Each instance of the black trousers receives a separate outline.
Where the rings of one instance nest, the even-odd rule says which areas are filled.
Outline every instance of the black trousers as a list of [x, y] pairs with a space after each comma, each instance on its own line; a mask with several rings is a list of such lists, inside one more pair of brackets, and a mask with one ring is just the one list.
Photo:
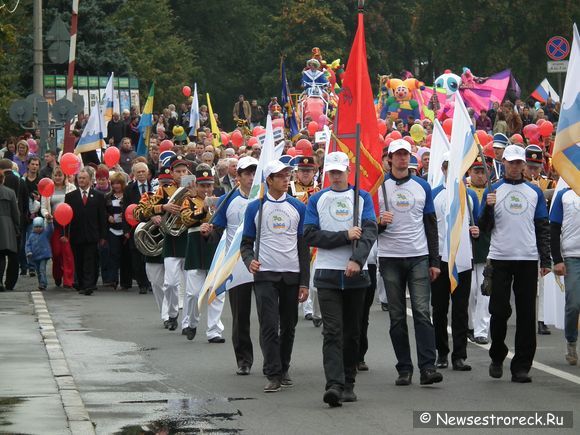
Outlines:
[[451, 322], [453, 345], [453, 351], [451, 357], [452, 361], [468, 358], [466, 352], [467, 344], [468, 320], [468, 309], [472, 272], [471, 270], [465, 271], [458, 274], [458, 285], [452, 294], [450, 292], [450, 281], [448, 271], [448, 263], [441, 261], [441, 273], [431, 286], [432, 293], [431, 302], [433, 309], [433, 321], [435, 332], [435, 338], [436, 346], [439, 357], [446, 358], [450, 350], [447, 330], [448, 320], [449, 301], [451, 298], [452, 306]]
[[326, 379], [326, 389], [334, 386], [342, 389], [345, 384], [354, 384], [359, 360], [359, 344], [364, 304], [367, 288], [339, 290], [339, 289], [318, 288], [319, 302], [323, 320], [323, 363]]
[[98, 267], [99, 261], [97, 243], [85, 243], [71, 244], [74, 257], [75, 267], [75, 272], [77, 279], [78, 290], [95, 289], [98, 276]]
[[499, 363], [503, 362], [508, 352], [505, 340], [507, 329], [507, 322], [512, 313], [510, 301], [512, 282], [515, 299], [516, 316], [515, 355], [511, 363], [511, 373], [528, 372], [531, 368], [536, 348], [536, 298], [538, 274], [538, 261], [528, 261], [491, 260], [493, 269], [492, 286], [492, 292], [489, 305], [489, 311], [491, 315], [490, 328], [491, 346], [489, 352], [492, 361]]
[[254, 281], [254, 287], [260, 330], [260, 343], [264, 361], [263, 370], [268, 379], [278, 379], [289, 370], [295, 334], [295, 329], [298, 317], [298, 296], [299, 288], [298, 284], [290, 285], [281, 280], [277, 282], [265, 281]]
[[232, 313], [232, 341], [238, 367], [251, 367], [253, 363], [253, 347], [250, 335], [250, 324], [251, 306], [253, 283], [247, 283], [234, 287], [228, 291], [228, 295], [230, 306]]
[[[18, 253], [6, 250], [0, 252], [0, 284], [4, 283], [6, 289], [9, 290], [13, 290], [17, 282], [19, 275], [19, 264]], [[6, 278], [5, 283], [4, 280], [4, 273], [6, 273]]]
[[143, 255], [138, 251], [132, 241], [128, 241], [127, 244], [129, 247], [130, 261], [131, 263], [132, 277], [137, 281], [139, 288], [149, 288], [151, 285], [147, 277], [145, 267], [145, 259]]
[[358, 362], [362, 362], [365, 360], [365, 356], [368, 350], [368, 332], [370, 308], [372, 305], [374, 300], [377, 283], [377, 268], [376, 264], [368, 264], [368, 270], [371, 283], [366, 292], [361, 321], [361, 325], [359, 349], [359, 355]]

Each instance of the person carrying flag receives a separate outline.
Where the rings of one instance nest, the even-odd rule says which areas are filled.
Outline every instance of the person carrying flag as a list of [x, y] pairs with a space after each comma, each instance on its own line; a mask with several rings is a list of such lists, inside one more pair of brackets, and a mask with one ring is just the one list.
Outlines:
[[503, 179], [492, 186], [492, 191], [486, 190], [481, 201], [483, 205], [479, 222], [482, 231], [491, 231], [491, 243], [488, 257], [493, 268], [492, 289], [489, 307], [491, 317], [490, 326], [491, 338], [489, 375], [493, 378], [501, 378], [503, 374], [503, 362], [508, 352], [505, 340], [507, 329], [507, 322], [512, 312], [510, 296], [513, 287], [517, 316], [515, 347], [515, 355], [511, 363], [512, 382], [527, 383], [533, 381], [529, 375], [536, 349], [535, 321], [536, 301], [536, 292], [531, 290], [536, 288], [538, 280], [538, 259], [540, 263], [540, 273], [542, 277], [550, 272], [551, 265], [550, 250], [550, 236], [546, 203], [543, 193], [537, 186], [525, 181], [522, 174], [526, 160], [524, 149], [516, 145], [508, 145], [503, 154], [503, 163], [505, 167], [505, 175]]
[[254, 276], [254, 285], [260, 330], [260, 340], [264, 361], [263, 370], [268, 379], [263, 391], [267, 393], [279, 391], [282, 386], [289, 387], [294, 385], [288, 373], [290, 365], [298, 314], [298, 303], [306, 300], [308, 296], [309, 274], [309, 251], [303, 237], [303, 227], [306, 207], [303, 203], [287, 194], [291, 169], [277, 159], [266, 164], [263, 172], [267, 185], [267, 191], [264, 198], [253, 201], [248, 205], [245, 213], [243, 234], [240, 251], [245, 265]]
[[354, 389], [359, 353], [359, 343], [366, 292], [371, 283], [367, 265], [367, 258], [377, 238], [377, 227], [372, 198], [365, 190], [360, 191], [359, 221], [361, 226], [352, 226], [354, 210], [354, 188], [348, 184], [350, 165], [348, 156], [342, 152], [332, 152], [325, 158], [325, 167], [332, 186], [313, 195], [308, 202], [305, 224], [305, 238], [308, 245], [319, 248], [315, 262], [314, 286], [317, 288], [320, 307], [324, 321], [323, 361], [326, 380], [326, 386], [323, 400], [332, 407], [341, 406], [341, 402], [353, 402], [357, 400]]
[[[229, 248], [236, 232], [242, 221], [247, 205], [258, 162], [254, 157], [242, 157], [237, 163], [237, 178], [239, 185], [237, 189], [232, 190], [230, 194], [223, 195], [218, 200], [216, 213], [209, 230], [214, 233], [210, 236], [218, 240], [222, 237], [223, 231], [226, 231], [226, 250]], [[228, 290], [228, 297], [232, 314], [232, 341], [238, 369], [236, 373], [240, 375], [249, 375], [253, 364], [253, 347], [250, 332], [250, 323], [253, 282], [248, 282], [234, 287]]]

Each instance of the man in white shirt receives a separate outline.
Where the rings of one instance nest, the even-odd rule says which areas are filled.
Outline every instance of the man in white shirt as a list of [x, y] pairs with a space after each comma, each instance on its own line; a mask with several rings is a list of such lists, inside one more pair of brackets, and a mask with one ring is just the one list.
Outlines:
[[493, 268], [492, 289], [489, 306], [491, 317], [490, 323], [491, 343], [489, 354], [492, 361], [489, 368], [489, 375], [494, 378], [501, 378], [503, 374], [503, 362], [508, 352], [505, 340], [507, 329], [507, 322], [512, 312], [510, 301], [512, 285], [515, 298], [517, 317], [515, 343], [515, 355], [511, 363], [512, 382], [523, 383], [532, 382], [528, 373], [532, 364], [536, 348], [535, 322], [536, 308], [536, 292], [538, 276], [538, 259], [540, 263], [540, 275], [548, 274], [551, 266], [548, 215], [545, 198], [540, 188], [525, 181], [522, 174], [525, 164], [525, 150], [517, 145], [508, 145], [504, 151], [503, 160], [505, 171], [504, 178], [492, 186], [492, 192], [485, 191], [482, 200], [483, 205], [479, 224], [482, 231], [491, 231], [491, 242], [488, 257]]
[[411, 385], [413, 371], [406, 319], [406, 289], [408, 285], [410, 295], [418, 353], [418, 363], [421, 374], [420, 384], [425, 385], [442, 382], [442, 376], [435, 368], [436, 353], [434, 328], [432, 323], [430, 310], [431, 284], [440, 274], [437, 222], [430, 186], [425, 180], [410, 174], [409, 165], [411, 154], [411, 145], [406, 141], [399, 139], [390, 143], [388, 152], [391, 170], [385, 177], [385, 181], [378, 195], [380, 213], [378, 247], [380, 271], [386, 288], [391, 322], [390, 335], [398, 361], [396, 366], [399, 376], [395, 385]]
[[309, 250], [303, 238], [303, 226], [306, 207], [303, 203], [287, 194], [291, 172], [291, 168], [277, 160], [267, 164], [263, 171], [268, 188], [264, 198], [251, 202], [245, 211], [243, 236], [240, 249], [242, 258], [250, 273], [254, 274], [254, 288], [260, 328], [260, 340], [264, 361], [263, 371], [268, 379], [263, 391], [269, 393], [279, 391], [282, 386], [291, 387], [294, 383], [288, 375], [298, 314], [298, 303], [306, 300], [308, 296], [309, 274]]

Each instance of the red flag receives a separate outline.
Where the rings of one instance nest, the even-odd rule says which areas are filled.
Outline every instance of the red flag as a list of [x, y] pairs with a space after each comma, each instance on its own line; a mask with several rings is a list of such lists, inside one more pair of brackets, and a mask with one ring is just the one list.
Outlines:
[[[346, 70], [344, 76], [342, 89], [339, 97], [336, 132], [338, 138], [336, 150], [344, 152], [349, 156], [351, 161], [360, 172], [360, 188], [370, 193], [374, 199], [375, 209], [378, 213], [377, 191], [383, 180], [383, 170], [381, 162], [382, 146], [379, 140], [379, 134], [372, 90], [368, 71], [363, 13], [359, 13], [357, 32], [350, 53]], [[360, 162], [355, 162], [356, 152], [356, 125], [360, 124], [360, 141], [361, 147]], [[349, 183], [354, 184], [355, 171], [350, 172]]]

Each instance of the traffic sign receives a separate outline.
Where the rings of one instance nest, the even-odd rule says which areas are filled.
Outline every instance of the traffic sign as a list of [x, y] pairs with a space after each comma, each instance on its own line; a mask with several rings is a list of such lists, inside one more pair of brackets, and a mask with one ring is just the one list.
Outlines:
[[555, 61], [559, 61], [565, 59], [569, 55], [570, 51], [570, 44], [567, 39], [561, 36], [554, 36], [547, 42], [546, 47], [546, 52], [549, 58]]
[[547, 64], [547, 72], [550, 73], [563, 73], [567, 72], [569, 60], [563, 60], [561, 61], [548, 61]]

